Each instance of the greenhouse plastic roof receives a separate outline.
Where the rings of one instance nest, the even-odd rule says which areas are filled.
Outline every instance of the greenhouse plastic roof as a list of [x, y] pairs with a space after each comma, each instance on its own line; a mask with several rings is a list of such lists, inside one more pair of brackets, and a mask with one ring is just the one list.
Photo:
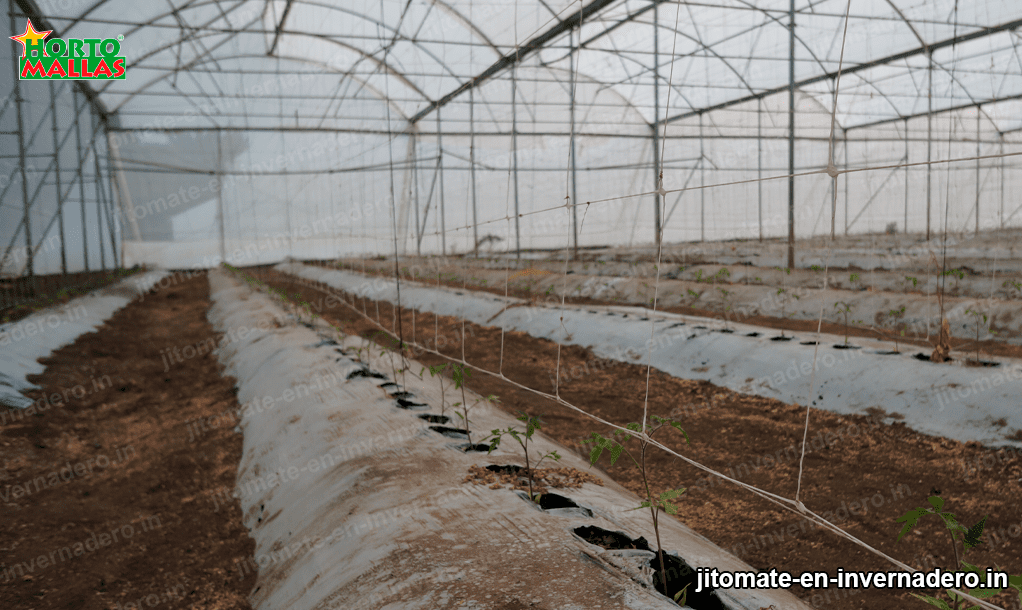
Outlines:
[[[17, 1], [24, 11], [43, 16], [56, 35], [79, 38], [125, 36], [122, 52], [128, 59], [129, 79], [99, 84], [98, 96], [106, 108], [118, 114], [122, 128], [185, 128], [314, 129], [406, 131], [411, 122], [435, 120], [436, 107], [473, 95], [489, 106], [476, 110], [483, 132], [505, 118], [506, 94], [486, 90], [485, 82], [509, 79], [513, 65], [519, 82], [550, 82], [570, 92], [572, 77], [611, 93], [629, 115], [607, 114], [616, 122], [642, 128], [662, 117], [680, 118], [786, 91], [789, 77], [789, 0], [710, 0], [679, 3], [644, 0], [518, 0], [514, 3], [461, 0], [352, 0], [341, 3], [312, 0], [169, 0], [165, 3], [139, 3], [132, 0], [89, 0], [81, 10], [69, 10], [66, 3]], [[836, 73], [842, 70], [837, 123], [846, 129], [979, 104], [1000, 132], [1022, 129], [1022, 59], [1017, 50], [1022, 6], [1017, 0], [958, 2], [951, 0], [797, 0], [795, 22], [795, 78], [800, 90], [830, 110]], [[551, 127], [565, 131], [565, 121], [554, 119]], [[931, 94], [929, 54], [933, 60]], [[543, 105], [538, 95], [529, 104]]]

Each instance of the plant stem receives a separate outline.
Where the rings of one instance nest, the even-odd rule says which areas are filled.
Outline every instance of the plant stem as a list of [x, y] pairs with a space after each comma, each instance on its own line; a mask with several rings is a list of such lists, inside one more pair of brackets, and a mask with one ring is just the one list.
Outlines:
[[524, 443], [519, 442], [523, 445], [523, 449], [525, 454], [526, 467], [528, 480], [530, 501], [534, 500], [533, 489], [533, 476], [529, 458], [528, 445], [529, 436], [526, 436]]
[[662, 582], [664, 594], [669, 596], [667, 586], [667, 574], [663, 557], [663, 552], [659, 533], [658, 522], [658, 511], [659, 507], [654, 503], [649, 487], [646, 472], [645, 454], [647, 445], [647, 441], [643, 440], [640, 449], [640, 470], [650, 507], [652, 521], [657, 544], [657, 554], [661, 568]]

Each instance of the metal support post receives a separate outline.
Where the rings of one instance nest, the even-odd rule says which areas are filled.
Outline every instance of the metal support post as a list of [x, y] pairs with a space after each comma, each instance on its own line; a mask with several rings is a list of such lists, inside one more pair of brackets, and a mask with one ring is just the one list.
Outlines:
[[447, 257], [446, 241], [445, 218], [445, 199], [444, 178], [443, 155], [441, 124], [441, 113], [439, 109], [437, 111], [437, 134], [439, 183], [439, 211], [442, 255]]
[[478, 257], [479, 240], [478, 231], [477, 200], [476, 168], [475, 157], [474, 107], [474, 88], [469, 90], [470, 136], [470, 173], [472, 205], [473, 235], [474, 244], [473, 249], [475, 256]]
[[[660, 166], [659, 119], [660, 108], [659, 103], [659, 3], [654, 0], [653, 15], [653, 35], [654, 57], [653, 73], [654, 87], [654, 115], [652, 125], [653, 138], [652, 143], [652, 149], [654, 176], [654, 189], [660, 191], [662, 184], [662, 167]], [[659, 248], [662, 242], [661, 204], [661, 195], [657, 192], [654, 196], [654, 219], [655, 245]]]
[[80, 124], [81, 109], [79, 111], [77, 102], [79, 94], [77, 88], [73, 89], [76, 110], [75, 115], [76, 147], [78, 166], [78, 177], [81, 217], [81, 230], [83, 249], [84, 268], [86, 272], [90, 271], [88, 247], [87, 219], [84, 177], [84, 163], [85, 159], [83, 152]]
[[789, 137], [788, 168], [789, 172], [788, 183], [788, 242], [787, 265], [790, 270], [795, 267], [795, 180], [794, 176], [795, 170], [795, 0], [791, 0], [789, 14]]
[[515, 212], [516, 254], [516, 259], [520, 261], [521, 255], [520, 226], [519, 197], [518, 166], [517, 136], [516, 87], [516, 66], [512, 66], [512, 148]]
[[762, 130], [762, 97], [758, 101], [757, 120], [757, 131], [758, 135], [757, 139], [758, 159], [758, 179], [757, 183], [758, 189], [758, 213], [759, 235], [759, 241], [762, 242], [764, 238], [763, 229], [763, 182], [762, 141], [763, 143]]
[[67, 275], [67, 263], [65, 229], [63, 212], [64, 204], [62, 189], [62, 179], [60, 161], [60, 144], [58, 136], [58, 123], [56, 109], [56, 92], [53, 80], [48, 81], [49, 86], [54, 152], [56, 197], [58, 206], [57, 213], [61, 252], [61, 275]]
[[[19, 156], [23, 201], [23, 222], [25, 231], [26, 269], [29, 278], [34, 278], [34, 260], [32, 248], [31, 221], [30, 217], [25, 145], [23, 107], [19, 75], [19, 56], [12, 50], [11, 57], [12, 63], [13, 91], [15, 100], [17, 121]], [[16, 12], [14, 6], [13, 1], [9, 1], [9, 12], [12, 31], [12, 36], [17, 36], [15, 21], [13, 16]], [[35, 283], [30, 279], [30, 284]]]

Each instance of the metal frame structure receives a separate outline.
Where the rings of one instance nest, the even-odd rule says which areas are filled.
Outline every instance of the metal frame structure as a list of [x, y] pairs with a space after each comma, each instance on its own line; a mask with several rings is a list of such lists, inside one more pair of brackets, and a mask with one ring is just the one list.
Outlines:
[[[438, 240], [441, 251], [447, 252], [449, 181], [469, 172], [467, 195], [472, 200], [472, 240], [478, 248], [480, 209], [477, 172], [506, 171], [489, 164], [477, 151], [481, 139], [507, 138], [509, 190], [513, 192], [515, 245], [519, 257], [523, 248], [523, 219], [529, 213], [522, 174], [562, 170], [566, 174], [572, 251], [580, 250], [580, 174], [600, 170], [580, 153], [579, 139], [648, 139], [653, 182], [639, 192], [653, 193], [653, 242], [664, 240], [667, 190], [690, 187], [671, 182], [672, 171], [699, 171], [699, 239], [707, 239], [707, 193], [718, 177], [737, 170], [756, 175], [756, 223], [761, 241], [766, 236], [764, 179], [783, 176], [787, 183], [787, 266], [794, 266], [798, 175], [817, 166], [805, 161], [803, 152], [827, 138], [802, 127], [797, 103], [812, 98], [825, 109], [831, 101], [816, 85], [856, 78], [857, 88], [841, 89], [850, 106], [839, 111], [846, 172], [850, 154], [860, 141], [880, 142], [881, 138], [849, 138], [849, 133], [881, 130], [891, 123], [904, 124], [905, 228], [908, 228], [910, 183], [915, 170], [907, 166], [913, 154], [910, 122], [926, 118], [926, 238], [933, 234], [935, 120], [976, 108], [974, 232], [980, 232], [982, 211], [996, 209], [1001, 227], [1015, 215], [1004, 207], [1005, 176], [1014, 166], [1008, 157], [989, 167], [1000, 175], [1001, 205], [985, 205], [981, 158], [984, 148], [1015, 154], [1014, 141], [1005, 137], [1022, 129], [988, 111], [991, 107], [1022, 100], [1022, 90], [971, 94], [953, 52], [977, 41], [997, 38], [1002, 47], [1016, 53], [1022, 17], [1012, 14], [1002, 24], [963, 23], [953, 36], [929, 41], [921, 34], [932, 21], [887, 2], [892, 11], [851, 17], [903, 24], [912, 45], [839, 67], [811, 43], [819, 19], [844, 20], [844, 13], [826, 3], [720, 4], [744, 17], [742, 34], [785, 29], [787, 56], [754, 50], [742, 56], [729, 51], [730, 38], [711, 39], [701, 32], [693, 9], [714, 16], [712, 2], [699, 7], [669, 0], [567, 0], [529, 8], [538, 12], [533, 29], [512, 33], [493, 26], [457, 0], [410, 0], [397, 12], [379, 6], [379, 14], [321, 0], [287, 0], [278, 16], [274, 4], [249, 0], [190, 0], [130, 21], [114, 10], [117, 0], [94, 0], [78, 14], [44, 15], [34, 0], [8, 0], [12, 33], [28, 17], [55, 36], [97, 27], [119, 27], [130, 37], [148, 32], [171, 34], [131, 56], [128, 68], [147, 75], [127, 85], [117, 82], [48, 84], [48, 110], [29, 120], [13, 54], [9, 106], [16, 115], [18, 163], [3, 186], [2, 203], [21, 212], [13, 235], [3, 235], [7, 243], [0, 268], [10, 273], [12, 253], [25, 261], [14, 273], [31, 278], [40, 270], [36, 256], [56, 227], [60, 272], [125, 263], [121, 251], [124, 236], [142, 240], [128, 176], [206, 172], [221, 178], [246, 171], [228, 169], [220, 139], [231, 133], [288, 135], [325, 133], [409, 140], [407, 158], [387, 162], [331, 163], [303, 175], [392, 171], [401, 164], [411, 175], [404, 196], [414, 211], [416, 250], [420, 252], [436, 183]], [[119, 136], [141, 130], [166, 134], [216, 133], [217, 169], [122, 158], [116, 146]], [[315, 74], [337, 83], [329, 94], [310, 96], [281, 89], [267, 95], [221, 89], [216, 77]], [[926, 88], [917, 92], [926, 108], [908, 107], [886, 91], [889, 68], [921, 72], [914, 62], [925, 59]], [[565, 167], [524, 167], [519, 162], [523, 141], [546, 137], [565, 138]], [[708, 161], [715, 145], [729, 139], [755, 141], [756, 162], [742, 168], [720, 167]], [[600, 107], [593, 95], [612, 95], [629, 116], [628, 130], [587, 123], [586, 115]], [[343, 116], [340, 111], [372, 100], [386, 108], [386, 125], [366, 125], [356, 108]], [[566, 93], [563, 101], [522, 98], [522, 85], [560, 85]], [[720, 126], [728, 112], [755, 114], [755, 127], [737, 135]], [[769, 82], [753, 73], [757, 62], [786, 62], [786, 82]], [[719, 68], [722, 84], [694, 83], [687, 76], [698, 62]], [[228, 258], [226, 208], [232, 204], [216, 193], [221, 258]], [[533, 109], [544, 104], [566, 107], [567, 121], [537, 123]], [[43, 124], [51, 130], [50, 163], [41, 172], [34, 168]], [[787, 142], [786, 164], [766, 164], [764, 143]], [[938, 100], [935, 77], [966, 93], [969, 101]], [[786, 94], [787, 130], [763, 124]], [[67, 242], [69, 221], [83, 225], [81, 259]], [[694, 150], [698, 138], [698, 160], [666, 161], [658, 151]], [[437, 163], [425, 203], [418, 200], [424, 164]], [[877, 94], [887, 109], [853, 111], [866, 93]], [[335, 30], [310, 28], [307, 13], [337, 18]], [[439, 45], [468, 47], [468, 62], [449, 61]], [[441, 36], [442, 29], [423, 29], [430, 19], [464, 29], [464, 36]], [[185, 111], [147, 110], [146, 103], [183, 99]], [[338, 61], [297, 53], [302, 44], [337, 53]], [[830, 185], [831, 236], [835, 234], [839, 189]], [[849, 221], [849, 175], [844, 176], [845, 233], [856, 222]], [[422, 141], [435, 138], [436, 158], [417, 154]], [[260, 53], [240, 51], [241, 41], [264, 40]], [[610, 76], [595, 70], [605, 60], [619, 65]], [[285, 101], [294, 104], [294, 124], [283, 120]], [[423, 120], [435, 112], [435, 133], [422, 130]], [[679, 26], [661, 11], [689, 13]], [[523, 107], [532, 115], [531, 129], [518, 124]], [[457, 155], [457, 142], [468, 139], [467, 159]], [[983, 136], [983, 113], [997, 138]], [[286, 165], [275, 171], [285, 176], [304, 174]], [[72, 120], [58, 118], [62, 107], [71, 106]], [[685, 51], [664, 53], [667, 41]], [[74, 162], [60, 156], [73, 144]], [[37, 212], [51, 195], [43, 220]], [[631, 161], [636, 169], [647, 167], [644, 159]], [[494, 93], [506, 84], [509, 99]], [[279, 102], [279, 111], [259, 111]]]

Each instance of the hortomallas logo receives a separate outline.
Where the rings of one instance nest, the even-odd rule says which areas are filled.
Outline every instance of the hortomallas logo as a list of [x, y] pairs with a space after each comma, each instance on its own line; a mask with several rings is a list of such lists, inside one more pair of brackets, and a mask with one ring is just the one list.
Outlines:
[[25, 80], [65, 79], [74, 80], [101, 80], [125, 78], [125, 58], [119, 55], [122, 37], [102, 39], [67, 39], [55, 38], [44, 40], [52, 31], [37, 32], [29, 19], [25, 31], [22, 35], [9, 37], [23, 44], [23, 54], [20, 60], [20, 79]]

